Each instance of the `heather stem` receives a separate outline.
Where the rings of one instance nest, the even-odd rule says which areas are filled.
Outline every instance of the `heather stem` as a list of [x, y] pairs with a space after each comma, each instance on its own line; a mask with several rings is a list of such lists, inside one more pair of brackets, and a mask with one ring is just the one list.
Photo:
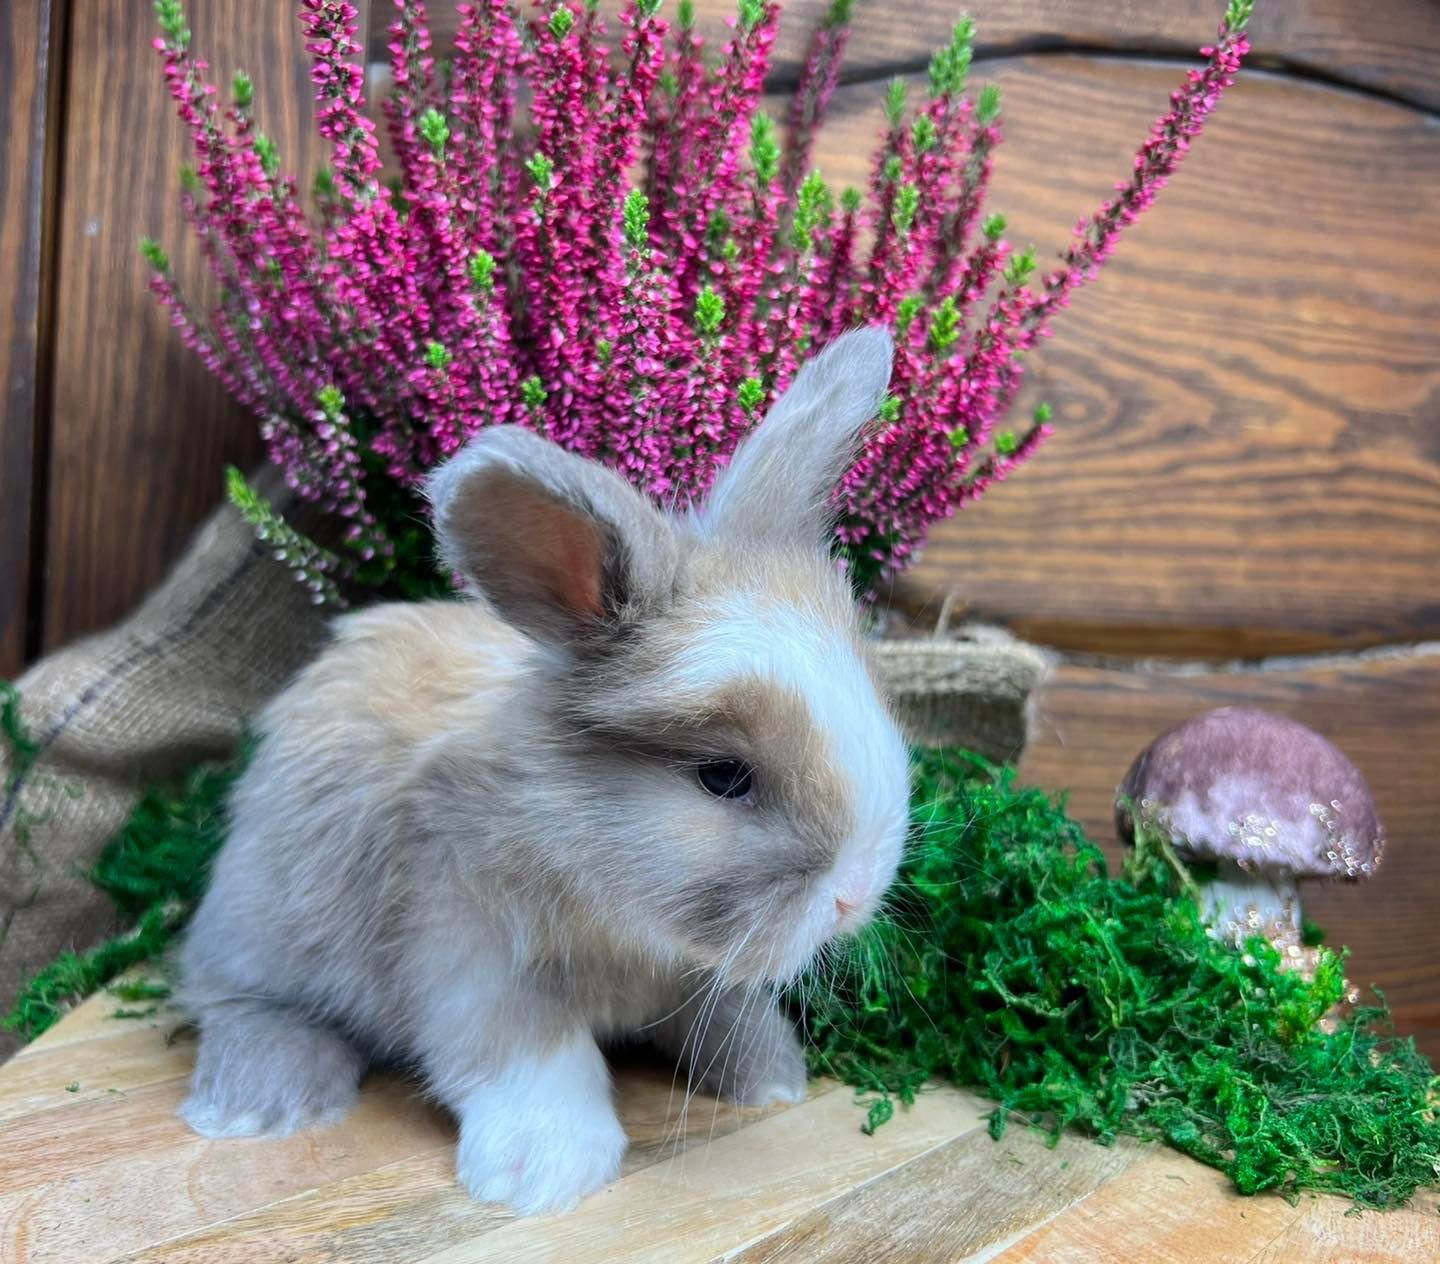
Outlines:
[[850, 33], [850, 18], [854, 0], [834, 0], [825, 18], [813, 32], [805, 64], [799, 83], [791, 97], [788, 111], [784, 161], [781, 172], [781, 186], [789, 196], [796, 192], [809, 166], [817, 134], [822, 125], [827, 108], [838, 82]]

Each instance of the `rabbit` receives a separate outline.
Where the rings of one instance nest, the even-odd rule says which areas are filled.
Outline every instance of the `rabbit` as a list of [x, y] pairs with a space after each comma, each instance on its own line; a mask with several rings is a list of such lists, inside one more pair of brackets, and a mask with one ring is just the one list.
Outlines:
[[857, 606], [829, 550], [831, 494], [889, 383], [890, 336], [873, 327], [847, 333], [806, 364], [693, 510], [666, 513], [612, 470], [512, 424], [483, 429], [426, 483], [441, 561], [466, 580], [468, 598], [382, 605], [337, 619], [330, 647], [262, 712], [257, 748], [233, 795], [229, 833], [180, 951], [180, 997], [200, 1029], [197, 1061], [181, 1117], [203, 1136], [276, 1135], [335, 1122], [351, 1108], [368, 1065], [403, 1062], [458, 1119], [457, 1177], [472, 1196], [526, 1214], [565, 1210], [618, 1176], [626, 1144], [601, 1046], [626, 1037], [652, 1041], [703, 1089], [750, 1106], [802, 1100], [807, 1082], [802, 1046], [774, 995], [832, 938], [856, 931], [873, 915], [899, 864], [908, 820], [908, 751], [867, 667]]

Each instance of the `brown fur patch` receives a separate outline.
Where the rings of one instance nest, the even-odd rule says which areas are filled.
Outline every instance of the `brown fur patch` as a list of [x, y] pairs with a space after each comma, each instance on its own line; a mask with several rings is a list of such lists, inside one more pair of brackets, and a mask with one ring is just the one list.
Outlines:
[[793, 833], [804, 849], [793, 867], [814, 873], [828, 866], [855, 827], [845, 773], [834, 765], [829, 738], [815, 723], [803, 697], [763, 677], [750, 673], [702, 695], [673, 691], [657, 698], [646, 690], [576, 726], [590, 743], [673, 764], [678, 775], [692, 777], [694, 766], [707, 759], [739, 759], [750, 765], [755, 777], [754, 806], [752, 810], [765, 814], [776, 828]]
[[855, 827], [846, 770], [837, 766], [829, 737], [816, 723], [803, 696], [752, 670], [704, 693], [686, 689], [677, 666], [698, 635], [713, 625], [717, 604], [739, 592], [753, 594], [761, 605], [786, 609], [852, 637], [856, 655], [863, 653], [852, 602], [827, 557], [804, 550], [735, 552], [699, 546], [686, 561], [686, 589], [660, 617], [620, 630], [599, 653], [582, 661], [568, 679], [557, 681], [556, 707], [587, 741], [675, 764], [679, 775], [693, 775], [693, 765], [705, 759], [732, 758], [748, 762], [756, 776], [755, 810], [770, 819], [771, 828], [800, 840], [801, 855], [788, 845], [788, 864], [814, 873], [828, 867]]

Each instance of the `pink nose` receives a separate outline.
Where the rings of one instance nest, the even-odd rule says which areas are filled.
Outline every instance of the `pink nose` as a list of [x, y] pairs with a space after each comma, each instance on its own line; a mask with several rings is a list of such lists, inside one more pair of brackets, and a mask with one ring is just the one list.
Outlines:
[[840, 918], [845, 918], [857, 911], [859, 904], [855, 902], [850, 902], [845, 899], [837, 897], [835, 901], [835, 908]]

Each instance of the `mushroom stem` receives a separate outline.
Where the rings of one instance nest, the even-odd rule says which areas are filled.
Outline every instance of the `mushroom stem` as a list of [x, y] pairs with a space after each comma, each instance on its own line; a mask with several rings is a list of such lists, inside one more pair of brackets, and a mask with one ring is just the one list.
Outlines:
[[1261, 935], [1286, 955], [1296, 955], [1301, 945], [1301, 907], [1295, 877], [1286, 870], [1255, 871], [1243, 869], [1232, 861], [1221, 860], [1215, 879], [1200, 884], [1199, 895], [1203, 919], [1209, 924], [1212, 936], [1239, 948], [1253, 935]]

